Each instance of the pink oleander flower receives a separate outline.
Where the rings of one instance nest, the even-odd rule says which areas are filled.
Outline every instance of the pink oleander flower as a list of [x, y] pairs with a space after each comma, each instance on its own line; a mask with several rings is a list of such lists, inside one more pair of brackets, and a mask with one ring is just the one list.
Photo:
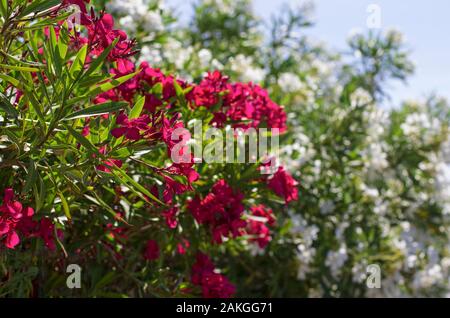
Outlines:
[[286, 130], [286, 115], [282, 107], [272, 101], [268, 95], [267, 91], [252, 83], [228, 83], [228, 77], [222, 75], [218, 70], [207, 75], [192, 91], [188, 96], [189, 101], [194, 102], [197, 107], [202, 106], [210, 108], [222, 101], [220, 107], [214, 110], [214, 118], [210, 123], [222, 128], [227, 121], [234, 123], [232, 127], [245, 129], [251, 127], [256, 128], [260, 127], [275, 128], [279, 129], [280, 134]]
[[182, 241], [181, 242], [177, 244], [177, 251], [180, 255], [184, 255], [189, 247], [190, 247], [190, 242], [186, 239], [182, 239]]
[[114, 25], [114, 18], [109, 14], [105, 13], [101, 13], [99, 17], [95, 17], [91, 13], [91, 23], [87, 24], [89, 43], [92, 49], [91, 53], [97, 56], [102, 53], [104, 49], [111, 45], [116, 38], [119, 39], [115, 47], [111, 51], [107, 57], [112, 61], [127, 58], [136, 53], [133, 49], [135, 45], [135, 41], [131, 40], [128, 40], [126, 33], [121, 30], [117, 30], [113, 29]]
[[[53, 222], [49, 219], [47, 218], [42, 218], [40, 221], [39, 225], [39, 229], [38, 236], [44, 240], [44, 243], [46, 247], [52, 251], [56, 250], [55, 237], [55, 226]], [[56, 232], [57, 235], [60, 240], [63, 239], [63, 232], [59, 229], [57, 229]]]
[[[2, 204], [0, 207], [0, 241], [4, 235], [5, 237], [4, 243], [7, 248], [14, 249], [20, 242], [19, 234], [25, 238], [38, 237], [44, 240], [45, 246], [51, 250], [55, 249], [54, 225], [49, 218], [42, 218], [38, 223], [31, 218], [34, 216], [34, 210], [30, 207], [24, 208], [19, 201], [14, 200], [14, 191], [10, 188], [6, 188]], [[62, 237], [62, 230], [57, 230], [58, 237]]]
[[213, 73], [208, 73], [206, 77], [202, 80], [200, 84], [195, 87], [192, 92], [192, 96], [196, 106], [203, 106], [209, 108], [215, 105], [219, 102], [220, 98], [219, 94], [229, 89], [228, 77], [224, 76], [218, 71], [214, 71]]
[[279, 196], [284, 198], [286, 203], [293, 201], [298, 200], [298, 196], [297, 183], [289, 173], [285, 171], [283, 167], [279, 167], [277, 171], [268, 181], [268, 186]]
[[256, 242], [260, 248], [264, 248], [268, 245], [271, 240], [271, 233], [268, 225], [271, 226], [275, 224], [275, 218], [271, 209], [267, 208], [262, 205], [252, 206], [250, 210], [251, 213], [247, 221], [246, 233], [252, 237], [248, 240], [251, 242]]
[[164, 203], [171, 204], [174, 196], [179, 195], [184, 193], [190, 189], [189, 186], [176, 181], [172, 178], [166, 175], [163, 176], [165, 183], [165, 188], [163, 191], [163, 195]]
[[144, 253], [144, 259], [151, 261], [158, 259], [160, 256], [160, 251], [158, 243], [154, 240], [148, 240], [146, 246]]
[[201, 287], [202, 291], [203, 297], [208, 298], [229, 298], [233, 296], [235, 292], [235, 288], [224, 275], [215, 272], [215, 267], [209, 258], [209, 257], [202, 253], [198, 253], [196, 259], [196, 263], [192, 267], [191, 276], [191, 280], [193, 284]]
[[222, 243], [224, 237], [237, 237], [243, 234], [243, 229], [247, 224], [242, 218], [244, 207], [242, 203], [243, 196], [239, 191], [235, 191], [222, 179], [215, 183], [210, 193], [206, 195], [204, 199], [201, 199], [197, 196], [188, 203], [188, 208], [198, 223], [210, 226], [213, 241], [217, 243]]
[[5, 235], [4, 243], [7, 248], [14, 249], [20, 242], [19, 236], [17, 232], [17, 228], [22, 217], [26, 214], [32, 214], [33, 210], [30, 208], [24, 209], [22, 205], [19, 201], [14, 201], [14, 192], [12, 188], [6, 188], [4, 194], [3, 202], [0, 208], [0, 239]]
[[177, 219], [176, 217], [179, 211], [178, 207], [173, 207], [169, 209], [162, 212], [162, 214], [164, 217], [166, 221], [167, 226], [171, 229], [175, 229], [177, 227], [178, 223]]
[[111, 131], [112, 135], [117, 138], [124, 136], [128, 139], [133, 140], [140, 140], [142, 137], [141, 132], [145, 132], [149, 129], [148, 124], [150, 123], [150, 119], [148, 115], [143, 115], [137, 118], [129, 119], [126, 115], [122, 113], [123, 114], [118, 115], [115, 123], [121, 127], [115, 128]]

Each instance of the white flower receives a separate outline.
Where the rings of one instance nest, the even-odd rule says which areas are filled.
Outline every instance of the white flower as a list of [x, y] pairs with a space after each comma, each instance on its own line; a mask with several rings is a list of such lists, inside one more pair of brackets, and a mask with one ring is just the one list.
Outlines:
[[426, 145], [432, 142], [435, 137], [439, 134], [441, 127], [440, 121], [436, 118], [431, 118], [428, 114], [424, 113], [412, 113], [406, 117], [405, 121], [401, 124], [401, 128], [403, 132], [412, 142]]
[[296, 74], [288, 72], [281, 74], [278, 80], [278, 84], [283, 91], [287, 93], [290, 93], [298, 91], [302, 88], [302, 84], [299, 78]]
[[363, 34], [363, 30], [360, 28], [351, 28], [349, 32], [347, 38], [348, 41], [351, 41], [362, 36]]
[[363, 150], [361, 154], [363, 158], [364, 164], [368, 170], [373, 169], [376, 171], [380, 171], [387, 168], [389, 164], [387, 160], [387, 155], [383, 148], [384, 145], [380, 143], [371, 143]]
[[321, 202], [319, 206], [320, 212], [320, 213], [324, 215], [328, 214], [334, 210], [335, 206], [335, 204], [330, 200], [326, 200], [328, 201]]
[[211, 65], [212, 69], [222, 70], [224, 67], [224, 66], [221, 62], [216, 59], [214, 59], [211, 61]]
[[174, 39], [170, 38], [167, 42], [164, 47], [164, 56], [167, 60], [175, 65], [177, 69], [182, 69], [191, 56], [193, 49], [192, 47], [183, 47], [181, 43]]
[[155, 11], [148, 11], [142, 16], [141, 20], [141, 24], [144, 30], [145, 31], [150, 33], [151, 32], [158, 32], [164, 30], [164, 26], [162, 18], [160, 14]]
[[159, 49], [155, 48], [152, 48], [148, 46], [143, 46], [140, 51], [139, 63], [146, 62], [148, 62], [151, 66], [160, 64], [163, 60]]
[[347, 248], [345, 244], [346, 243], [342, 243], [337, 251], [328, 251], [325, 262], [325, 265], [329, 267], [331, 272], [333, 276], [338, 277], [340, 273], [340, 271], [342, 267], [348, 259]]
[[298, 268], [297, 275], [298, 279], [305, 279], [307, 274], [311, 271], [310, 263], [312, 263], [316, 254], [316, 249], [312, 246], [314, 242], [318, 237], [319, 229], [316, 225], [309, 225], [305, 219], [301, 215], [297, 214], [291, 210], [289, 212], [290, 218], [292, 225], [290, 229], [290, 232], [293, 236], [297, 245], [296, 253], [296, 257], [298, 262]]
[[367, 261], [362, 261], [361, 263], [357, 263], [352, 267], [353, 281], [359, 283], [363, 282], [366, 279], [367, 275], [367, 265], [368, 267]]
[[247, 82], [253, 82], [257, 83], [262, 81], [267, 73], [262, 69], [253, 65], [253, 60], [251, 57], [247, 57], [239, 53], [238, 55], [229, 59], [230, 67], [232, 71], [237, 73], [242, 81]]
[[394, 45], [400, 45], [406, 42], [406, 40], [403, 34], [397, 30], [395, 29], [388, 29], [383, 33], [385, 33], [384, 36], [389, 39], [390, 39], [393, 44], [394, 42]]
[[212, 58], [212, 54], [211, 51], [205, 48], [202, 48], [198, 53], [198, 57], [202, 68], [205, 68], [209, 66]]
[[135, 19], [140, 19], [144, 13], [148, 11], [148, 6], [147, 1], [139, 0], [115, 0], [106, 3], [106, 8], [108, 12], [115, 13], [121, 15], [131, 15]]
[[364, 89], [359, 87], [350, 95], [351, 104], [353, 107], [366, 105], [371, 103], [372, 102], [372, 98], [370, 94]]
[[135, 33], [136, 31], [137, 25], [136, 27], [135, 21], [132, 16], [128, 15], [125, 16], [119, 19], [119, 23], [123, 29], [130, 33]]

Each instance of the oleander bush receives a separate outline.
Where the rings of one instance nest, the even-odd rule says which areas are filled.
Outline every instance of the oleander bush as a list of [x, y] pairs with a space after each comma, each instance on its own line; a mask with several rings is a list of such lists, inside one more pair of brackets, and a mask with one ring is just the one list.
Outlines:
[[[449, 106], [445, 100], [433, 95], [425, 100], [407, 101], [390, 109], [379, 105], [388, 103], [390, 82], [407, 80], [414, 70], [400, 32], [394, 31], [355, 33], [348, 39], [348, 53], [334, 52], [303, 34], [311, 25], [311, 6], [281, 7], [268, 24], [253, 14], [250, 0], [196, 0], [188, 22], [179, 19], [187, 15], [158, 0], [63, 0], [0, 0], [0, 297], [303, 297], [446, 296], [450, 288], [450, 171]], [[211, 127], [225, 133], [233, 128], [240, 132], [272, 130], [271, 138], [279, 138], [279, 149], [269, 149], [266, 157], [235, 163], [201, 160], [191, 148], [215, 149], [219, 141], [205, 138], [194, 144], [191, 132], [199, 129], [201, 137], [206, 137]], [[68, 288], [66, 270], [71, 263], [81, 268], [81, 288]], [[367, 288], [370, 265], [377, 265], [381, 272], [381, 288]], [[266, 174], [268, 159], [278, 164]], [[239, 144], [238, 135], [232, 135], [233, 143]]]

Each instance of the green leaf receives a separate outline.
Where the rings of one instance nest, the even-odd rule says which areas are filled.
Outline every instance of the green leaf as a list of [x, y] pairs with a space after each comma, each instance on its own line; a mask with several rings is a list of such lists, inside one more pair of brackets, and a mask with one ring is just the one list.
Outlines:
[[108, 102], [100, 104], [80, 110], [69, 115], [63, 119], [61, 120], [71, 120], [79, 118], [89, 117], [94, 116], [111, 113], [119, 110], [124, 108], [129, 104], [126, 102]]
[[13, 65], [0, 64], [0, 67], [6, 69], [21, 71], [34, 72], [40, 71], [38, 70], [40, 69], [33, 67], [17, 66]]
[[7, 0], [0, 0], [0, 12], [2, 17], [6, 18], [8, 15], [8, 5]]
[[[143, 196], [144, 195], [150, 198], [160, 204], [164, 205], [166, 205], [153, 195], [153, 194], [127, 174], [120, 168], [115, 165], [113, 165], [111, 171], [115, 176], [116, 176], [123, 182], [130, 185], [135, 188], [135, 189], [134, 189], [130, 187], [130, 189], [143, 199], [144, 201], [148, 202], [148, 199]], [[139, 192], [135, 191], [135, 190], [136, 188]]]
[[173, 83], [177, 97], [180, 98], [184, 98], [184, 92], [182, 88], [175, 79], [174, 81], [173, 79]]
[[83, 69], [87, 53], [87, 44], [80, 49], [80, 50], [77, 54], [70, 68], [69, 73], [74, 80]]
[[132, 78], [140, 72], [138, 71], [133, 73], [125, 75], [116, 79], [112, 79], [108, 82], [100, 85], [91, 91], [90, 90], [90, 94], [97, 94], [99, 93], [108, 91], [122, 84]]
[[129, 225], [123, 218], [118, 215], [116, 211], [115, 211], [105, 202], [94, 192], [91, 193], [95, 196], [93, 198], [92, 196], [85, 194], [84, 197], [85, 197], [92, 202], [97, 205], [102, 207], [111, 214], [114, 218], [119, 220]]
[[19, 113], [16, 109], [10, 102], [6, 96], [4, 94], [0, 93], [0, 108], [4, 109], [6, 113], [15, 118], [17, 118], [19, 114]]
[[36, 212], [37, 212], [41, 209], [44, 204], [46, 195], [46, 188], [43, 181], [42, 177], [39, 174], [38, 177], [38, 181], [40, 181], [33, 186], [33, 191], [35, 196], [36, 208]]
[[67, 54], [68, 49], [69, 39], [67, 33], [68, 26], [66, 20], [59, 31], [59, 35], [57, 43], [57, 53], [61, 62], [64, 62]]
[[140, 96], [135, 104], [132, 109], [129, 116], [130, 119], [138, 118], [140, 115], [142, 111], [145, 101], [145, 96]]
[[45, 129], [47, 127], [45, 120], [42, 110], [42, 106], [39, 102], [34, 95], [34, 91], [33, 91], [27, 87], [20, 87], [23, 91], [25, 96], [29, 101], [31, 105], [35, 111], [38, 118]]
[[64, 125], [65, 127], [76, 140], [88, 150], [93, 153], [100, 155], [100, 154], [97, 148], [86, 138], [70, 126], [68, 125]]
[[159, 96], [161, 95], [163, 91], [163, 87], [161, 82], [156, 83], [151, 89], [151, 91], [154, 95], [155, 94]]
[[68, 203], [66, 199], [62, 193], [63, 192], [58, 192], [58, 196], [60, 197], [63, 209], [66, 216], [70, 221], [72, 217], [71, 216], [69, 207]]
[[5, 81], [11, 83], [14, 87], [19, 88], [20, 88], [20, 84], [19, 80], [16, 79], [8, 75], [4, 74], [0, 74], [0, 78]]
[[122, 84], [136, 75], [139, 72], [135, 72], [135, 73], [128, 74], [119, 78], [110, 80], [109, 82], [105, 83], [102, 84], [94, 88], [89, 91], [84, 95], [76, 97], [73, 98], [66, 102], [66, 106], [69, 106], [89, 98], [89, 97], [94, 96], [111, 89]]
[[80, 88], [84, 88], [89, 87], [98, 83], [103, 82], [111, 78], [112, 76], [104, 74], [101, 74], [97, 75], [92, 75], [88, 77], [83, 77], [79, 82], [79, 86]]
[[32, 13], [36, 13], [44, 11], [48, 9], [61, 3], [61, 1], [59, 0], [44, 0], [42, 1], [34, 1], [30, 3], [25, 8], [21, 13], [19, 17], [21, 17], [20, 18]]
[[54, 69], [55, 69], [57, 75], [60, 76], [62, 69], [62, 60], [61, 53], [56, 35], [56, 33], [54, 27], [49, 27], [50, 33], [49, 41], [50, 43], [50, 53], [52, 57]]
[[35, 163], [31, 158], [29, 164], [27, 171], [27, 176], [25, 186], [22, 191], [22, 194], [26, 194], [30, 189], [32, 189], [35, 184], [37, 176], [36, 165]]
[[112, 43], [112, 44], [105, 49], [104, 50], [95, 60], [91, 62], [90, 66], [84, 75], [84, 77], [88, 77], [88, 76], [96, 71], [103, 63], [103, 62], [107, 57], [110, 52], [115, 46], [118, 42], [119, 38], [116, 38]]

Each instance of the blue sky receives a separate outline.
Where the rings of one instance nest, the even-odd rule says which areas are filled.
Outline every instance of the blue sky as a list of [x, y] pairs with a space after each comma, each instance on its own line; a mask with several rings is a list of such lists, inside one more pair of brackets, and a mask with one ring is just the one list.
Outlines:
[[[428, 1], [418, 0], [313, 0], [315, 7], [314, 16], [315, 26], [306, 33], [317, 39], [323, 41], [332, 48], [341, 51], [346, 49], [345, 42], [350, 30], [356, 28], [365, 30], [368, 14], [366, 10], [369, 4], [377, 4], [381, 9], [381, 29], [396, 28], [404, 34], [407, 46], [411, 51], [411, 56], [416, 65], [415, 75], [410, 78], [407, 85], [397, 84], [391, 87], [392, 102], [387, 102], [387, 108], [398, 104], [403, 99], [422, 97], [431, 92], [435, 92], [450, 99], [450, 19], [448, 15], [450, 11], [450, 0], [432, 0]], [[282, 1], [270, 0], [253, 0], [254, 8], [257, 14], [267, 20], [284, 2], [293, 5], [305, 2], [301, 0], [286, 0]], [[191, 12], [191, 4], [194, 0], [167, 0], [168, 5], [176, 5], [179, 12]]]

